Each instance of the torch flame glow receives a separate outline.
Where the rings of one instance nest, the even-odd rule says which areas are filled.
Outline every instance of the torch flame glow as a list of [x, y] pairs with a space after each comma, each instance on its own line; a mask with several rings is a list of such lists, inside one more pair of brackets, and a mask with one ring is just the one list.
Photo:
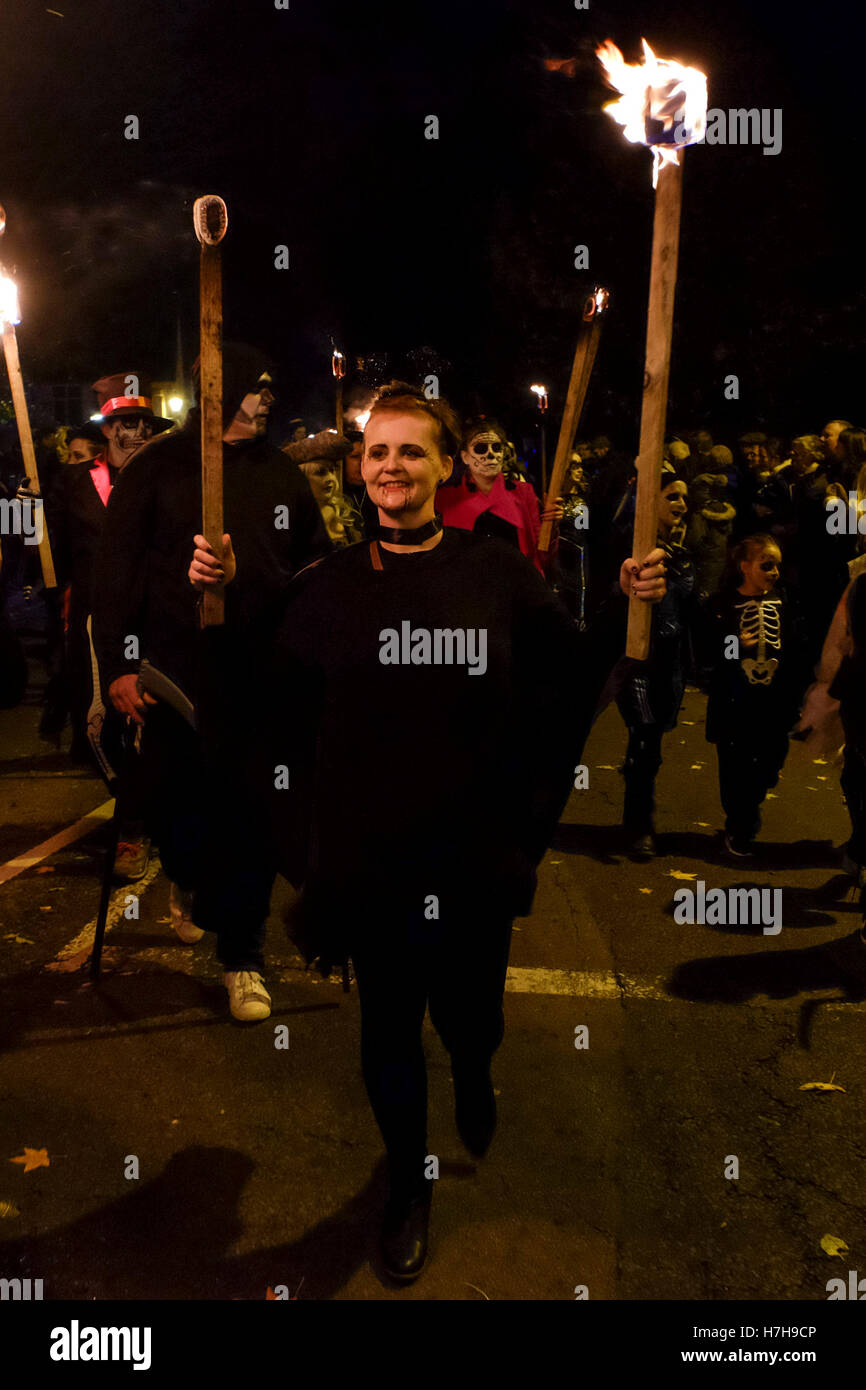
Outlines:
[[626, 64], [620, 49], [608, 39], [595, 52], [605, 71], [609, 84], [622, 94], [618, 100], [607, 104], [604, 109], [622, 126], [624, 135], [629, 142], [646, 144], [653, 152], [653, 187], [657, 185], [658, 170], [665, 163], [678, 163], [680, 147], [702, 141], [705, 132], [707, 107], [707, 82], [705, 73], [677, 62], [657, 58], [650, 45], [643, 39], [644, 62], [639, 64]]
[[21, 322], [17, 287], [14, 281], [6, 275], [0, 274], [0, 327], [8, 325], [16, 325]]

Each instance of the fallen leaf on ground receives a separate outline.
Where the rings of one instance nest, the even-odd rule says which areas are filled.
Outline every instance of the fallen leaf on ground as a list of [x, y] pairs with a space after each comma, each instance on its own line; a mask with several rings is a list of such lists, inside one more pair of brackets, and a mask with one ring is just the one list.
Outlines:
[[691, 770], [701, 770], [705, 764], [703, 763], [696, 763], [691, 765]]
[[10, 1201], [0, 1200], [0, 1219], [11, 1219], [20, 1216], [20, 1210], [15, 1204]]
[[19, 944], [35, 944], [32, 939], [26, 938], [23, 937], [14, 933], [10, 933], [5, 935], [4, 939], [12, 941]]
[[44, 874], [53, 873], [56, 871], [54, 866], [43, 866], [36, 869], [37, 874]]
[[828, 765], [828, 760], [822, 758], [812, 759], [814, 765]]
[[52, 905], [41, 905], [39, 909], [40, 911], [47, 912], [53, 910]]
[[562, 863], [564, 861], [558, 860], [551, 860], [548, 862], [552, 865], [558, 865]]
[[834, 1085], [835, 1075], [835, 1071], [831, 1075], [830, 1082], [817, 1082], [805, 1083], [798, 1088], [801, 1090], [811, 1090], [813, 1089], [825, 1091], [838, 1091], [845, 1092], [845, 1088], [839, 1085]]
[[830, 1234], [823, 1236], [820, 1242], [820, 1247], [831, 1257], [838, 1255], [841, 1259], [844, 1252], [848, 1253], [849, 1247], [842, 1239]]
[[668, 876], [676, 879], [689, 881], [697, 879], [697, 873], [677, 870], [670, 870]]
[[654, 891], [650, 888], [642, 887], [638, 891], [643, 894], [650, 894]]
[[765, 799], [778, 799], [776, 793], [768, 792]]
[[697, 821], [693, 821], [692, 824], [702, 828], [710, 828], [710, 823], [703, 822]]
[[684, 725], [690, 726], [694, 726], [696, 723], [696, 721], [685, 720], [681, 720], [680, 723]]
[[50, 1166], [50, 1162], [46, 1148], [36, 1150], [25, 1146], [23, 1154], [9, 1160], [13, 1163], [23, 1165], [24, 1171], [26, 1173], [42, 1166]]
[[596, 770], [618, 770], [612, 765], [596, 765]]
[[816, 780], [823, 781], [827, 781], [828, 777], [826, 776], [818, 775]]

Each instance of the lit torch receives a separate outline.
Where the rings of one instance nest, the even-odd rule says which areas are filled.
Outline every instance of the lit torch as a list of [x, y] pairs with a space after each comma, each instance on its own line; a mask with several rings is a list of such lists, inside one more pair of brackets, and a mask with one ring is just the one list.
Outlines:
[[538, 409], [540, 414], [539, 425], [541, 451], [541, 491], [543, 496], [547, 490], [546, 436], [543, 417], [548, 408], [549, 402], [547, 387], [541, 384], [534, 384], [529, 388], [536, 397]]
[[[21, 321], [16, 284], [0, 265], [0, 322], [2, 326], [4, 355], [13, 401], [21, 450], [29, 492], [36, 500], [35, 505], [41, 510], [43, 505], [17, 343], [15, 327]], [[57, 584], [48, 532], [43, 513], [38, 547], [45, 590], [56, 588]], [[5, 231], [6, 223], [5, 214], [0, 207], [0, 237]]]
[[[644, 39], [642, 64], [626, 64], [619, 49], [608, 40], [596, 50], [611, 86], [621, 93], [620, 98], [604, 107], [622, 127], [626, 140], [647, 145], [653, 153], [653, 186], [656, 190], [634, 532], [633, 557], [639, 564], [656, 545], [677, 268], [682, 186], [681, 148], [702, 140], [706, 126], [707, 88], [705, 73], [672, 61], [658, 59]], [[652, 605], [630, 598], [626, 656], [644, 661], [649, 654]]]
[[343, 379], [345, 375], [345, 359], [343, 353], [334, 349], [331, 363], [333, 375], [336, 381], [336, 428], [339, 435], [343, 434]]

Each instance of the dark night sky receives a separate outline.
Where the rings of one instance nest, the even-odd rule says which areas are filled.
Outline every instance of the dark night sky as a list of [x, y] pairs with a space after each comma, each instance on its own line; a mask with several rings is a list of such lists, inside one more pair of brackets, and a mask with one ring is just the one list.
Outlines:
[[[188, 363], [196, 343], [197, 249], [190, 216], [194, 196], [218, 191], [229, 204], [230, 229], [225, 251], [225, 335], [263, 345], [279, 361], [283, 415], [308, 410], [313, 424], [329, 423], [331, 336], [350, 354], [389, 354], [387, 374], [407, 374], [406, 352], [428, 344], [449, 364], [441, 385], [463, 408], [483, 403], [516, 429], [531, 419], [530, 380], [548, 380], [553, 420], [562, 401], [582, 295], [599, 279], [614, 295], [585, 424], [631, 444], [639, 405], [652, 205], [649, 155], [628, 145], [601, 106], [608, 98], [592, 50], [609, 36], [635, 61], [642, 33], [658, 51], [707, 70], [710, 107], [782, 107], [784, 148], [773, 158], [754, 147], [698, 147], [687, 154], [670, 419], [684, 427], [710, 421], [723, 439], [759, 419], [787, 433], [819, 428], [830, 414], [861, 418], [866, 296], [861, 268], [861, 143], [854, 129], [860, 103], [862, 24], [850, 5], [831, 0], [803, 11], [777, 0], [667, 7], [616, 0], [576, 12], [572, 4], [441, 0], [405, 5], [296, 0], [283, 12], [267, 0], [52, 0], [62, 19], [34, 0], [4, 0], [0, 24], [0, 194], [9, 222], [3, 257], [17, 268], [25, 314], [19, 336], [26, 372], [36, 380], [88, 379], [123, 367], [171, 377], [178, 314]], [[578, 57], [574, 79], [546, 70], [544, 58]], [[724, 402], [721, 383], [729, 371], [740, 377], [741, 402]], [[590, 246], [590, 272], [573, 269], [573, 246]], [[274, 269], [273, 247], [289, 245], [291, 269]], [[440, 117], [439, 142], [424, 140], [424, 116]], [[124, 116], [140, 118], [140, 140], [124, 140]]]

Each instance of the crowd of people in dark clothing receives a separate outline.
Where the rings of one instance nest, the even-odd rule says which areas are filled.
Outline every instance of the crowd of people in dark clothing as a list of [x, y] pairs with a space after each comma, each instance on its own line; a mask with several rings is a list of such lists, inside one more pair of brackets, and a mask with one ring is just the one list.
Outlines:
[[[281, 449], [266, 439], [274, 386], [268, 359], [246, 346], [223, 347], [223, 482], [225, 525], [221, 554], [202, 534], [200, 412], [196, 405], [181, 429], [154, 415], [146, 379], [118, 373], [94, 383], [102, 422], [65, 430], [59, 459], [44, 458], [43, 502], [59, 583], [48, 601], [49, 677], [41, 733], [55, 740], [71, 720], [74, 757], [91, 758], [117, 798], [119, 879], [135, 883], [156, 846], [169, 882], [172, 929], [188, 945], [213, 932], [233, 1017], [251, 1023], [270, 1016], [263, 947], [274, 877], [281, 871], [298, 892], [289, 929], [306, 958], [324, 973], [352, 964], [361, 1002], [362, 1072], [389, 1158], [390, 1188], [382, 1230], [384, 1268], [396, 1279], [413, 1280], [425, 1262], [432, 1184], [427, 1169], [426, 1071], [420, 1033], [426, 1007], [451, 1058], [458, 1129], [469, 1152], [482, 1156], [496, 1129], [491, 1060], [503, 1036], [502, 1002], [513, 918], [531, 910], [538, 864], [552, 840], [597, 709], [614, 697], [628, 732], [624, 761], [623, 846], [638, 859], [654, 856], [654, 791], [665, 733], [675, 727], [687, 681], [708, 691], [706, 738], [717, 744], [726, 851], [738, 860], [754, 857], [764, 798], [777, 781], [794, 731], [846, 746], [843, 786], [854, 826], [848, 851], [855, 874], [866, 864], [866, 724], [861, 713], [866, 611], [860, 578], [859, 498], [866, 498], [866, 432], [841, 420], [787, 441], [752, 430], [728, 448], [704, 431], [668, 440], [662, 465], [657, 546], [647, 556], [631, 557], [636, 467], [604, 437], [576, 443], [561, 497], [542, 499], [501, 423], [487, 416], [461, 422], [447, 403], [399, 381], [378, 389], [364, 416], [310, 435], [300, 420]], [[621, 664], [629, 598], [653, 605], [650, 658], [641, 664]], [[36, 554], [3, 535], [2, 591], [38, 591]], [[203, 624], [202, 595], [209, 589], [225, 596], [225, 623]], [[8, 497], [29, 495], [11, 466], [1, 480]], [[555, 526], [550, 549], [539, 546], [543, 522]]]

